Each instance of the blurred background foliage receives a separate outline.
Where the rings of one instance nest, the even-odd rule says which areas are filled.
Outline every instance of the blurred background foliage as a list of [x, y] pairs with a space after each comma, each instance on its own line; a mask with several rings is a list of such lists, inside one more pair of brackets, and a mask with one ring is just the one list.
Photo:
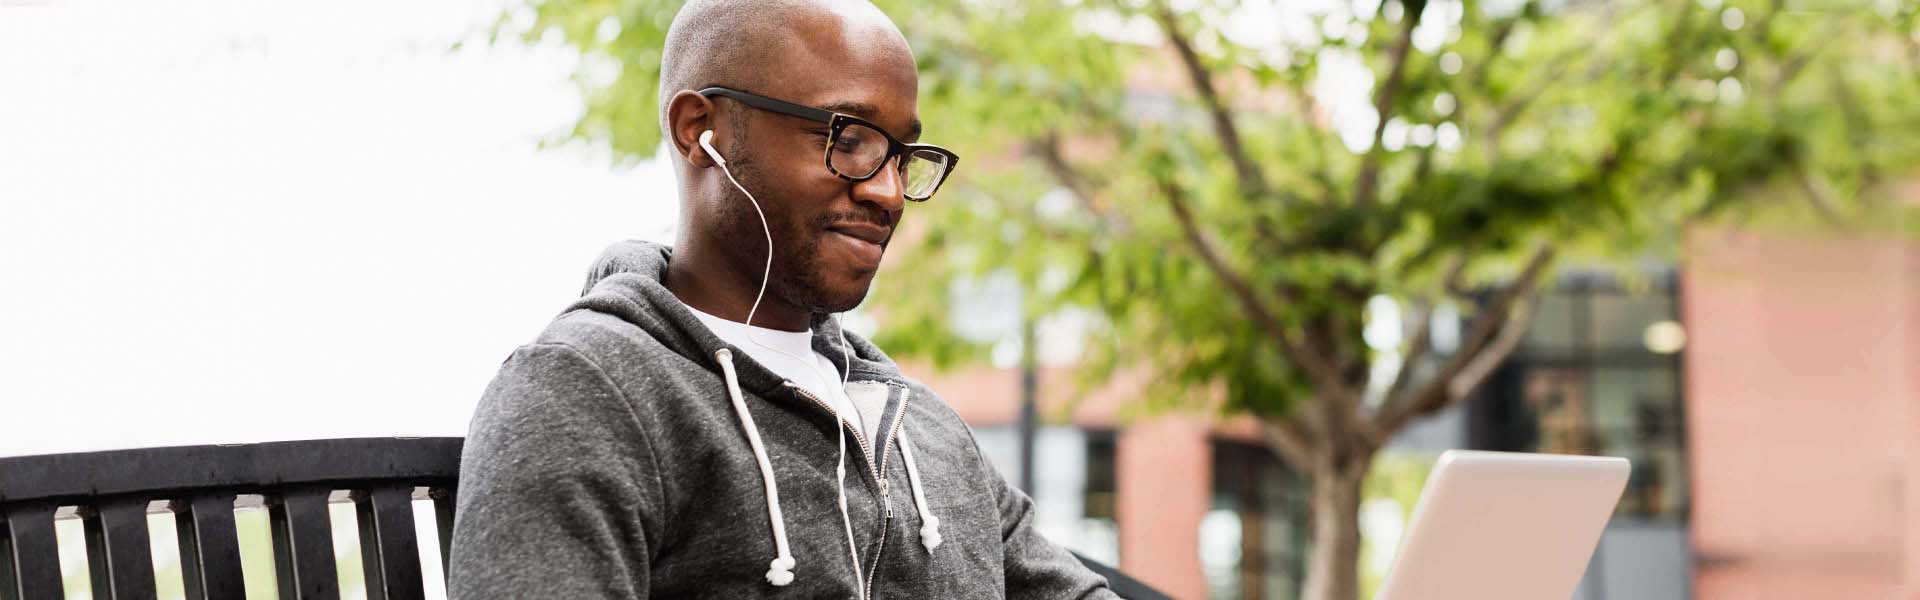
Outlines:
[[[1190, 251], [1162, 192], [1177, 187], [1223, 251], [1261, 288], [1296, 287], [1295, 301], [1274, 309], [1296, 322], [1315, 312], [1357, 310], [1344, 287], [1411, 298], [1443, 296], [1447, 261], [1465, 254], [1468, 283], [1510, 278], [1527, 251], [1544, 242], [1586, 258], [1672, 253], [1682, 226], [1717, 215], [1913, 228], [1897, 204], [1875, 200], [1918, 152], [1915, 6], [1897, 1], [1481, 2], [1311, 2], [1303, 9], [1258, 2], [1034, 2], [986, 1], [878, 2], [900, 24], [919, 55], [927, 136], [968, 158], [938, 201], [913, 207], [923, 243], [891, 268], [915, 277], [881, 278], [886, 348], [950, 365], [984, 357], [984, 347], [951, 334], [944, 282], [1008, 271], [1018, 276], [1028, 313], [1041, 316], [1065, 306], [1093, 308], [1110, 318], [1084, 374], [1099, 381], [1116, 365], [1164, 364], [1171, 399], [1195, 382], [1232, 381], [1232, 408], [1279, 415], [1306, 388], [1234, 310], [1221, 310], [1226, 291]], [[569, 44], [582, 54], [576, 77], [589, 106], [572, 131], [555, 140], [608, 144], [623, 161], [658, 155], [657, 84], [661, 41], [681, 1], [536, 0], [503, 15], [492, 35]], [[1197, 92], [1165, 33], [1170, 27], [1186, 40], [1215, 91]], [[1240, 141], [1230, 149], [1213, 122], [1215, 113], [1230, 116]], [[1405, 61], [1395, 61], [1400, 39], [1411, 38]]]
[[[894, 354], [951, 366], [984, 359], [997, 340], [965, 332], [955, 293], [1010, 282], [1023, 324], [1062, 314], [1089, 314], [1077, 372], [1086, 383], [1105, 381], [1120, 369], [1145, 369], [1151, 382], [1136, 409], [1189, 406], [1258, 417], [1275, 450], [1313, 481], [1317, 507], [1307, 598], [1355, 596], [1357, 493], [1377, 451], [1401, 426], [1469, 394], [1524, 330], [1533, 289], [1561, 262], [1627, 261], [1674, 254], [1688, 226], [1712, 219], [1910, 235], [1920, 228], [1903, 193], [1920, 144], [1920, 9], [1900, 0], [1329, 0], [1313, 1], [877, 1], [903, 28], [919, 59], [925, 138], [967, 157], [938, 199], [909, 210], [904, 238], [872, 296], [882, 327], [877, 342]], [[661, 155], [655, 95], [661, 43], [680, 1], [532, 0], [503, 14], [492, 34], [575, 48], [588, 109], [562, 141], [605, 144], [626, 162]], [[1368, 307], [1379, 299], [1396, 306], [1413, 332], [1385, 342], [1367, 339]], [[1455, 347], [1433, 349], [1424, 324], [1435, 310], [1456, 311], [1465, 318]]]

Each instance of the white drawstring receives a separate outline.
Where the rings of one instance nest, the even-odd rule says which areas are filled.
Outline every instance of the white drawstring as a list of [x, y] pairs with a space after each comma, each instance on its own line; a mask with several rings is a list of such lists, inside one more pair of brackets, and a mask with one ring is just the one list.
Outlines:
[[[940, 519], [933, 514], [925, 497], [917, 466], [904, 422], [901, 422], [898, 432], [913, 499], [922, 524], [919, 534], [923, 545], [930, 553], [942, 543], [942, 537], [939, 531]], [[910, 390], [902, 388], [902, 404], [904, 405]]]
[[762, 475], [766, 493], [767, 508], [770, 517], [777, 554], [765, 576], [768, 582], [776, 586], [785, 586], [793, 581], [796, 562], [790, 552], [782, 510], [779, 503], [777, 485], [773, 469], [753, 420], [742, 397], [730, 349], [722, 348], [714, 353], [725, 375], [725, 381], [731, 402], [742, 425]]

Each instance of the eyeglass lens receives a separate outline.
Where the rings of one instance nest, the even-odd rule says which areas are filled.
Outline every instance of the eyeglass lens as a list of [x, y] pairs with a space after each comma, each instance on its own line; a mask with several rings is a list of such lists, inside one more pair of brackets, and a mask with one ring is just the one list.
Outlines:
[[[856, 179], [866, 177], [876, 172], [887, 158], [889, 147], [888, 139], [878, 130], [858, 123], [849, 123], [844, 126], [833, 141], [829, 157], [829, 164], [837, 172]], [[902, 156], [899, 165], [903, 194], [910, 198], [923, 199], [930, 195], [949, 166], [946, 157], [940, 153], [922, 149], [910, 151]]]

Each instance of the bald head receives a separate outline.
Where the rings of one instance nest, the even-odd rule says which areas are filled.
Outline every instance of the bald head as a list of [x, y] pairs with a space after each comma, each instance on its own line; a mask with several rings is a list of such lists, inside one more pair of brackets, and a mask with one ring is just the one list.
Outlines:
[[689, 0], [677, 14], [669, 28], [663, 50], [659, 92], [662, 126], [665, 131], [670, 99], [680, 91], [722, 86], [768, 94], [795, 87], [785, 80], [808, 70], [793, 68], [800, 62], [832, 64], [846, 60], [848, 51], [875, 57], [905, 58], [909, 71], [912, 66], [911, 50], [898, 29], [886, 15], [866, 0]]

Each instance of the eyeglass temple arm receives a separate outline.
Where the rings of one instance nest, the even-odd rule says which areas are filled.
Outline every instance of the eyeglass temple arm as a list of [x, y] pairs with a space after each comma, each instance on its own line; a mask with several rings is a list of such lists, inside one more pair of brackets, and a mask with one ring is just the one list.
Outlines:
[[820, 109], [797, 104], [718, 86], [703, 89], [697, 92], [704, 96], [721, 96], [736, 100], [755, 108], [826, 123], [831, 121], [834, 113]]

